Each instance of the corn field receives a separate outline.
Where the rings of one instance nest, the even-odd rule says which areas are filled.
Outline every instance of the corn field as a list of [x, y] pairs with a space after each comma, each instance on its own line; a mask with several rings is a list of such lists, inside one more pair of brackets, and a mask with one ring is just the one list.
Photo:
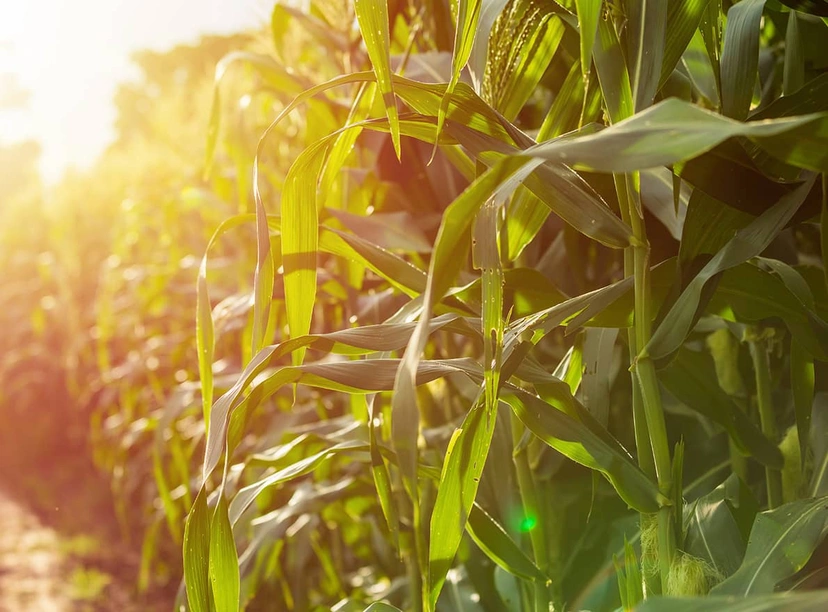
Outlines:
[[[25, 197], [3, 210], [0, 261], [11, 279], [0, 291], [3, 324], [0, 405], [4, 414], [49, 402], [48, 393], [73, 397], [73, 428], [110, 484], [119, 525], [141, 548], [138, 590], [165, 581], [178, 587], [173, 609], [205, 612], [334, 610], [338, 612], [769, 611], [828, 610], [828, 2], [814, 0], [310, 0], [275, 5], [269, 30], [216, 40], [189, 55], [145, 60], [145, 74], [157, 95], [123, 89], [121, 139], [89, 176], [61, 186], [62, 205], [33, 212]], [[183, 60], [193, 62], [189, 79], [167, 76]]]

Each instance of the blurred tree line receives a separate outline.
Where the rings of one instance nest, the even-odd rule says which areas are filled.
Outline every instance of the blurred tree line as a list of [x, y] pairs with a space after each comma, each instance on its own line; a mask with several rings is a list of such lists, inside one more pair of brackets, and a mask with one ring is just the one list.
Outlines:
[[[173, 388], [197, 376], [193, 328], [197, 263], [215, 226], [236, 209], [234, 170], [218, 174], [209, 185], [201, 178], [206, 128], [216, 62], [230, 51], [257, 47], [257, 37], [249, 33], [227, 36], [207, 36], [164, 52], [140, 51], [132, 58], [140, 70], [140, 79], [119, 86], [114, 100], [117, 110], [114, 141], [89, 170], [69, 170], [55, 186], [43, 186], [38, 170], [40, 146], [37, 142], [0, 143], [0, 325], [0, 453], [6, 475], [44, 504], [74, 492], [70, 488], [92, 464], [111, 481], [112, 495], [122, 532], [134, 548], [140, 548], [147, 525], [160, 525], [162, 514], [155, 500], [153, 442], [160, 412]], [[143, 587], [149, 583], [150, 570], [158, 581], [177, 580], [180, 565], [178, 543], [166, 541], [169, 564], [163, 564], [164, 551], [155, 551], [156, 539], [144, 546]], [[7, 107], [27, 102], [10, 80], [1, 102]], [[126, 469], [128, 460], [145, 467], [139, 474]]]

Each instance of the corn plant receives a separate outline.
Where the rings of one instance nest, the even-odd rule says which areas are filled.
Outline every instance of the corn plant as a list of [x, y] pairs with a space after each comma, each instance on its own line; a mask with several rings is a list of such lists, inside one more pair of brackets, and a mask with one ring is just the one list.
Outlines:
[[[825, 534], [828, 527], [825, 364], [828, 357], [828, 88], [824, 3], [703, 0], [521, 0], [400, 2], [311, 0], [306, 10], [277, 4], [271, 17], [275, 56], [232, 54], [219, 64], [206, 161], [239, 149], [222, 111], [226, 68], [237, 61], [261, 72], [284, 96], [271, 102], [272, 121], [257, 143], [239, 213], [220, 224], [200, 265], [196, 323], [204, 456], [183, 535], [184, 586], [191, 610], [584, 610], [822, 609], [827, 603]], [[236, 306], [210, 298], [210, 249], [241, 225], [255, 229], [256, 262], [248, 272], [249, 298]], [[279, 155], [292, 155], [289, 170], [279, 173]], [[310, 57], [317, 80], [304, 84]]]

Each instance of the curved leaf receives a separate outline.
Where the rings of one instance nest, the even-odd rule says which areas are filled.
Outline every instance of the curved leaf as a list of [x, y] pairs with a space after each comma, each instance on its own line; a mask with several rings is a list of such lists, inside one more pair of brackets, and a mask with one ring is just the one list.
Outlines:
[[799, 571], [806, 564], [814, 550], [828, 532], [828, 496], [815, 499], [799, 500], [759, 514], [754, 522], [743, 563], [733, 575], [712, 590], [710, 594], [719, 595], [730, 594], [744, 596], [755, 594], [771, 594], [778, 583]]

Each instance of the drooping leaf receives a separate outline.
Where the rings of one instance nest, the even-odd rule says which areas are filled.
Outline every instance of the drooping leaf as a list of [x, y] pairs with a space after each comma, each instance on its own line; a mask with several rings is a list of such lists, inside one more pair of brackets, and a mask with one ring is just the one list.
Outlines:
[[[254, 357], [231, 388], [216, 401], [212, 408], [211, 421], [214, 425], [208, 433], [203, 470], [204, 480], [214, 470], [223, 453], [229, 414], [244, 401], [250, 402], [252, 397], [243, 398], [243, 394], [264, 370], [277, 364], [281, 358], [290, 354], [296, 349], [317, 344], [321, 349], [354, 354], [376, 351], [388, 351], [400, 349], [408, 342], [415, 328], [414, 324], [369, 326], [294, 339], [268, 347]], [[427, 333], [431, 333], [445, 325], [454, 317], [443, 317], [431, 319]], [[284, 380], [300, 377], [301, 368], [275, 375]], [[341, 367], [354, 369], [367, 366], [358, 362], [347, 362], [347, 364], [330, 364], [335, 368]], [[360, 382], [364, 384], [379, 382], [377, 377], [370, 377]], [[383, 366], [379, 364], [376, 372], [378, 377]], [[346, 347], [362, 348], [356, 352]]]
[[763, 148], [782, 161], [818, 171], [828, 168], [828, 115], [818, 114], [772, 121], [742, 123], [731, 120], [675, 98], [670, 98], [602, 131], [577, 138], [562, 139], [540, 144], [527, 150], [525, 154], [569, 164], [577, 170], [609, 172], [628, 172], [672, 164], [700, 155], [731, 137], [744, 136], [756, 141]]

